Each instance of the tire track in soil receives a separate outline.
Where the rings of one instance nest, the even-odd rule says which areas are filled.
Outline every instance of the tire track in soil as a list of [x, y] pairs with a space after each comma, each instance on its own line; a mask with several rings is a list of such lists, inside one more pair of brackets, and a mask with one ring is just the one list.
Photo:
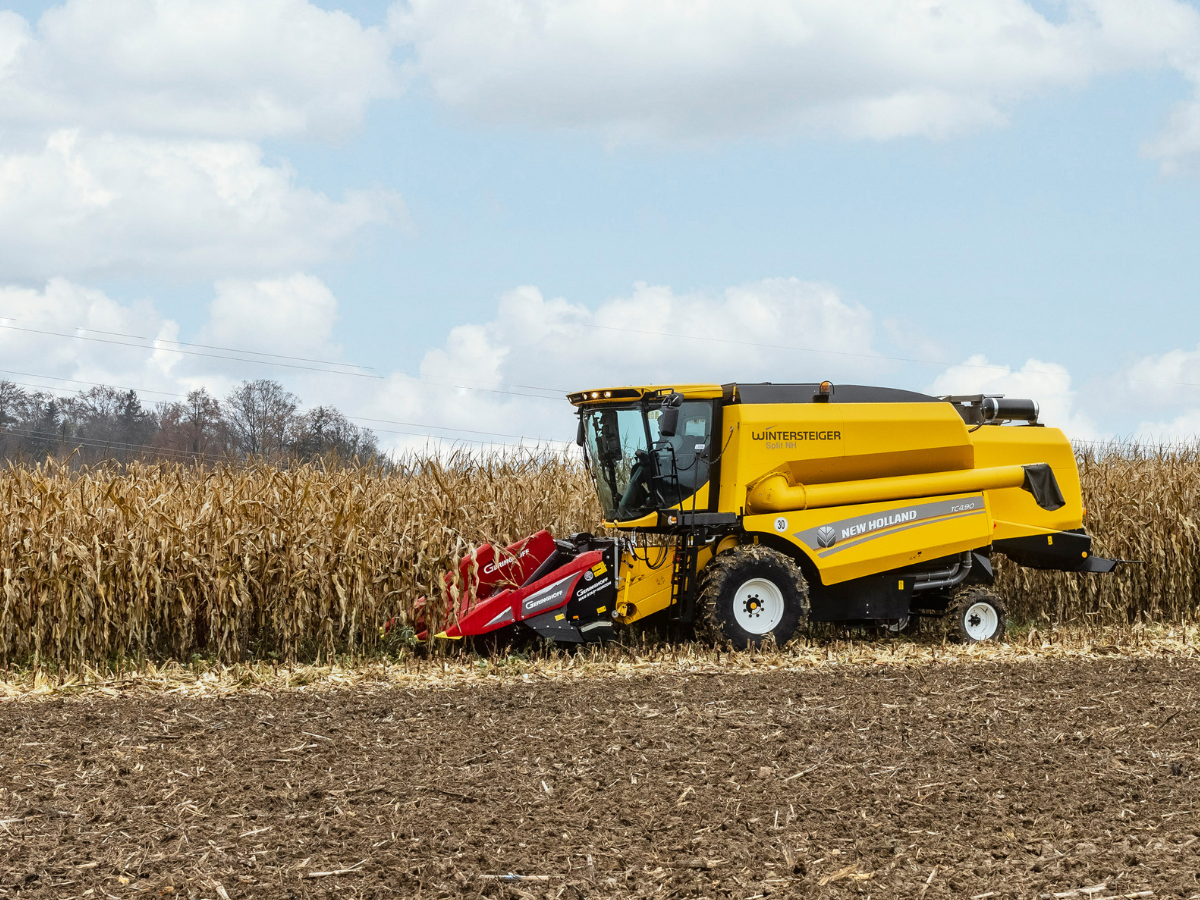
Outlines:
[[[1079, 899], [1153, 892], [1155, 896], [1200, 897], [1200, 664], [1112, 658], [1087, 661], [882, 668], [550, 681], [457, 688], [310, 690], [218, 700], [154, 696], [112, 700], [50, 699], [0, 706], [0, 897], [53, 898], [577, 897], [973, 897], [1029, 897], [1108, 885]], [[551, 878], [510, 884], [490, 877], [511, 872]]]

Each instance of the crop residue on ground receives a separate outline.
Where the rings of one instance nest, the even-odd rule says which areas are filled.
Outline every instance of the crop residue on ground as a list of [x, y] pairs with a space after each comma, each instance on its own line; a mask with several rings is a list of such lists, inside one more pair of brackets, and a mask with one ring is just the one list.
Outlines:
[[742, 655], [693, 671], [672, 671], [669, 659], [628, 661], [602, 677], [556, 677], [546, 664], [509, 677], [471, 676], [391, 680], [365, 677], [344, 689], [322, 680], [294, 690], [264, 688], [201, 697], [178, 686], [111, 699], [97, 689], [0, 705], [0, 892], [21, 897], [630, 897], [634, 896], [1031, 897], [1195, 896], [1199, 894], [1200, 768], [1195, 736], [1200, 725], [1200, 663], [1179, 653], [1106, 651], [1020, 658], [1013, 652], [938, 664], [777, 666]]

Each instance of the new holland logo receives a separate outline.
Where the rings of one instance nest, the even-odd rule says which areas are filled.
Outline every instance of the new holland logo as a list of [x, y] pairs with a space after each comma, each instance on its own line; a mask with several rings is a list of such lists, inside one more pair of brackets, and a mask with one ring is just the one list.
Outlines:
[[912, 509], [896, 513], [883, 515], [877, 518], [860, 521], [843, 528], [841, 534], [842, 538], [851, 537], [871, 532], [917, 519], [917, 509]]
[[835, 529], [828, 525], [818, 528], [816, 535], [819, 548], [828, 548], [833, 546], [837, 540], [837, 535]]

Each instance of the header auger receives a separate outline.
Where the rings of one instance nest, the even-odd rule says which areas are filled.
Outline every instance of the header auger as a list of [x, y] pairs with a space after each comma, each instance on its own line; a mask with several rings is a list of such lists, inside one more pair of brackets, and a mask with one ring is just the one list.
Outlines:
[[463, 560], [457, 580], [448, 574], [444, 599], [449, 626], [435, 637], [458, 638], [514, 629], [564, 642], [594, 642], [651, 615], [742, 648], [771, 638], [782, 645], [805, 620], [870, 624], [902, 632], [922, 617], [951, 616], [950, 630], [966, 641], [999, 640], [1005, 631], [1005, 606], [992, 585], [992, 554], [1000, 552], [1021, 566], [1085, 573], [1110, 573], [1118, 562], [1092, 556], [1073, 449], [1061, 430], [1041, 426], [1036, 402], [993, 396], [933, 397], [893, 388], [823, 384], [744, 384], [609, 388], [568, 395], [579, 416], [578, 437], [611, 537], [580, 534], [558, 541], [544, 530], [499, 552], [488, 544]]

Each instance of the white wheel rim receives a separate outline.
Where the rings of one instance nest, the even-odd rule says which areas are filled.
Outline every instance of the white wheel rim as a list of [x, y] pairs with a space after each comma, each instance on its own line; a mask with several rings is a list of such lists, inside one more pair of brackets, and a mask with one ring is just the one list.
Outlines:
[[887, 623], [885, 627], [886, 627], [888, 631], [897, 634], [903, 631], [908, 625], [910, 621], [910, 615], [905, 615], [895, 623]]
[[968, 636], [975, 641], [989, 640], [996, 632], [999, 620], [997, 612], [991, 604], [983, 602], [978, 602], [969, 607], [964, 616], [963, 625]]
[[747, 581], [740, 586], [734, 596], [733, 608], [735, 623], [747, 633], [761, 635], [771, 632], [779, 625], [784, 613], [784, 600], [781, 590], [771, 581], [761, 578], [755, 578]]

